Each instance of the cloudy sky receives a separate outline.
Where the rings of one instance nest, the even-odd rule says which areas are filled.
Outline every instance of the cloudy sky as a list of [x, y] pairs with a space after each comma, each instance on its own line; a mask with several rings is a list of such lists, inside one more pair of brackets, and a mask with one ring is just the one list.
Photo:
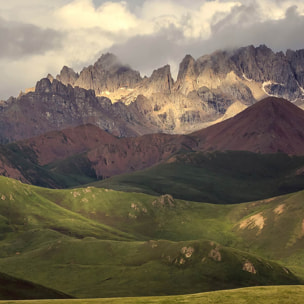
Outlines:
[[231, 48], [254, 44], [266, 44], [275, 51], [304, 48], [304, 0], [159, 0], [131, 0], [127, 1], [111, 0], [10, 0], [1, 2], [0, 11], [0, 99], [6, 99], [11, 95], [16, 96], [27, 87], [33, 87], [38, 80], [50, 73], [55, 77], [65, 64], [79, 71], [83, 67], [93, 63], [104, 52], [113, 52], [125, 63], [129, 64], [144, 75], [150, 75], [153, 69], [169, 63], [175, 75], [179, 63], [186, 54], [192, 54], [195, 58], [222, 48]]

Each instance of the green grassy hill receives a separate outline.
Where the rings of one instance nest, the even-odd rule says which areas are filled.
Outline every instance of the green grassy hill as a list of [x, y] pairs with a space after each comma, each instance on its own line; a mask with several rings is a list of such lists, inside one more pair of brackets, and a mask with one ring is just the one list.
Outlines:
[[95, 187], [102, 187], [116, 190], [141, 192], [154, 195], [159, 195], [168, 193], [179, 199], [215, 203], [238, 203], [260, 199], [298, 191], [304, 189], [304, 177], [302, 173], [304, 165], [304, 157], [289, 156], [285, 154], [257, 154], [249, 152], [235, 151], [221, 152], [204, 153], [200, 152], [183, 154], [176, 155], [167, 162], [142, 171], [117, 176], [90, 184]]
[[21, 301], [23, 302], [15, 301], [0, 301], [1, 304], [62, 304], [157, 304], [184, 304], [188, 303], [195, 304], [236, 304], [234, 303], [245, 304], [251, 303], [260, 304], [291, 304], [289, 303], [298, 304], [302, 304], [303, 302], [304, 286], [272, 286], [270, 287], [255, 287], [221, 291], [184, 295], [172, 296], [150, 297], [122, 298], [91, 299], [71, 300], [55, 300]]
[[52, 288], [58, 289], [80, 298], [95, 297], [164, 295], [172, 294], [181, 294], [248, 286], [284, 284], [284, 285], [301, 283], [288, 269], [277, 264], [248, 253], [222, 246], [217, 243], [206, 241], [173, 242], [167, 241], [129, 242], [106, 241], [93, 239], [77, 240], [73, 239], [61, 239], [61, 240], [49, 243], [35, 250], [23, 250], [17, 257], [11, 256], [0, 260], [1, 269], [6, 272], [25, 276], [31, 281], [43, 283]]
[[222, 289], [262, 285], [275, 285], [298, 284], [302, 282], [285, 265], [298, 267], [296, 271], [301, 275], [302, 265], [296, 261], [303, 257], [303, 245], [302, 224], [304, 217], [303, 192], [287, 195], [270, 200], [234, 205], [218, 205], [177, 200], [169, 195], [157, 197], [139, 193], [127, 193], [91, 187], [65, 190], [52, 190], [26, 185], [11, 179], [0, 177], [0, 265], [2, 272], [58, 290], [76, 297], [99, 297], [183, 294]]

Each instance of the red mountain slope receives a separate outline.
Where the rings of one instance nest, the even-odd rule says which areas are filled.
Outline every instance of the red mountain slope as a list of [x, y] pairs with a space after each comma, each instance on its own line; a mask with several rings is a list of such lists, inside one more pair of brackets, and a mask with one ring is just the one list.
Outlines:
[[221, 151], [230, 150], [242, 150], [260, 153], [271, 153], [282, 152], [293, 155], [304, 155], [304, 111], [299, 108], [288, 101], [280, 98], [269, 97], [252, 106], [230, 119], [202, 130], [190, 134], [199, 142], [198, 150], [217, 150]]
[[[168, 159], [173, 155], [181, 151], [210, 151], [241, 150], [262, 153], [271, 153], [282, 152], [293, 155], [304, 155], [304, 111], [284, 99], [270, 97], [252, 106], [231, 119], [189, 135], [152, 134], [131, 138], [117, 138], [93, 125], [85, 125], [60, 131], [51, 132], [28, 140], [17, 143], [26, 158], [31, 155], [31, 159], [35, 164], [44, 165], [63, 160], [67, 160], [73, 168], [73, 156], [82, 154], [90, 166], [95, 172], [98, 177], [106, 177], [139, 170], [152, 166]], [[19, 168], [17, 163], [8, 160], [2, 155], [0, 165], [0, 173], [17, 178], [22, 174], [15, 168]], [[35, 153], [33, 157], [31, 150]]]
[[27, 152], [32, 150], [35, 154], [35, 162], [42, 166], [68, 158], [79, 154], [84, 153], [94, 169], [97, 175], [105, 177], [146, 168], [167, 159], [173, 154], [181, 150], [191, 150], [191, 147], [196, 145], [192, 138], [182, 135], [156, 134], [151, 134], [138, 137], [126, 138], [117, 138], [93, 125], [88, 124], [65, 130], [52, 132], [17, 143], [21, 150]]
[[61, 131], [54, 131], [17, 143], [24, 148], [28, 147], [37, 154], [37, 161], [40, 165], [44, 165], [56, 161], [64, 159], [71, 156], [89, 151], [103, 144], [111, 144], [119, 140], [112, 135], [92, 124], [88, 124], [65, 129]]

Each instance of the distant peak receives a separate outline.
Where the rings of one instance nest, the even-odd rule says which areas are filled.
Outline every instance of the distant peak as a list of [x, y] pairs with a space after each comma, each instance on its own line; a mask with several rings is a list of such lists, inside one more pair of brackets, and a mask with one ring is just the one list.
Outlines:
[[171, 77], [171, 71], [170, 64], [169, 66], [168, 64], [164, 66], [153, 71], [152, 76], [151, 74], [151, 78], [158, 77], [161, 75], [169, 75], [169, 73]]
[[193, 62], [196, 60], [189, 54], [187, 54], [182, 61], [183, 62]]
[[195, 63], [195, 59], [190, 55], [186, 55], [180, 64], [179, 69], [179, 74], [178, 78], [184, 75], [187, 71], [193, 67]]
[[64, 67], [62, 68], [60, 73], [73, 72], [75, 73], [73, 69], [65, 65], [66, 66], [62, 66]]
[[116, 55], [115, 55], [111, 53], [105, 53], [107, 54], [102, 54], [102, 56], [96, 61], [95, 66], [97, 66], [101, 67], [105, 70], [110, 70], [112, 67], [121, 66], [122, 64]]
[[63, 66], [63, 67], [60, 72], [60, 74], [56, 76], [56, 79], [66, 85], [69, 84], [74, 85], [75, 81], [78, 79], [79, 75], [71, 68], [67, 66]]
[[50, 81], [52, 83], [54, 79], [54, 77], [49, 73], [47, 76], [47, 77]]

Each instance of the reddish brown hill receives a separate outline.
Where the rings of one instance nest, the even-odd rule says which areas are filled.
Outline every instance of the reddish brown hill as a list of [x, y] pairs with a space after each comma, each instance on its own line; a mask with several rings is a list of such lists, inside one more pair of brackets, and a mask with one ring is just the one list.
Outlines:
[[67, 159], [76, 155], [83, 154], [88, 160], [98, 177], [107, 177], [118, 174], [139, 170], [149, 167], [166, 159], [176, 152], [182, 150], [189, 150], [196, 145], [192, 138], [182, 135], [152, 134], [130, 138], [117, 138], [93, 125], [88, 124], [72, 128], [70, 128], [59, 131], [50, 132], [18, 143], [19, 148], [24, 152], [24, 155], [28, 155], [29, 151], [35, 153], [34, 162], [42, 166], [50, 163], [67, 160], [67, 162], [76, 161]]
[[187, 136], [179, 135], [157, 134], [150, 134], [135, 138], [120, 138], [115, 144], [107, 145], [101, 145], [88, 153], [88, 157], [91, 162], [94, 163], [94, 167], [97, 176], [107, 177], [123, 173], [135, 171], [153, 166], [158, 163], [167, 159], [174, 154], [182, 150], [184, 151], [188, 151], [197, 144], [193, 139]]
[[234, 117], [223, 122], [191, 134], [199, 143], [198, 149], [203, 151], [208, 150], [217, 150], [221, 151], [228, 150], [242, 150], [260, 153], [272, 153], [281, 152], [294, 155], [304, 155], [304, 111], [300, 109], [287, 100], [273, 97], [268, 97], [243, 111]]
[[57, 161], [65, 159], [74, 155], [86, 152], [95, 148], [103, 144], [112, 144], [118, 141], [118, 139], [112, 135], [91, 124], [87, 124], [76, 127], [65, 129], [61, 131], [54, 131], [17, 143], [24, 149], [29, 148], [37, 155], [37, 162], [41, 165], [45, 165]]
[[[174, 154], [183, 151], [210, 151], [241, 150], [262, 153], [271, 153], [282, 152], [294, 155], [304, 155], [304, 111], [284, 99], [270, 97], [252, 106], [231, 119], [189, 135], [150, 134], [134, 138], [117, 138], [93, 125], [88, 124], [73, 128], [52, 132], [18, 143], [18, 154], [41, 166], [50, 164], [55, 171], [60, 167], [61, 173], [70, 174], [69, 170], [74, 167], [79, 158], [72, 158], [82, 153], [81, 158], [85, 160], [84, 164], [94, 171], [97, 177], [106, 177], [139, 170], [150, 167], [168, 159]], [[0, 172], [6, 172], [5, 175], [14, 177], [26, 179], [21, 173], [17, 161], [10, 159], [9, 163], [4, 156], [7, 154], [6, 150], [1, 154]], [[6, 149], [10, 149], [9, 144]], [[34, 166], [29, 165], [30, 169]]]

